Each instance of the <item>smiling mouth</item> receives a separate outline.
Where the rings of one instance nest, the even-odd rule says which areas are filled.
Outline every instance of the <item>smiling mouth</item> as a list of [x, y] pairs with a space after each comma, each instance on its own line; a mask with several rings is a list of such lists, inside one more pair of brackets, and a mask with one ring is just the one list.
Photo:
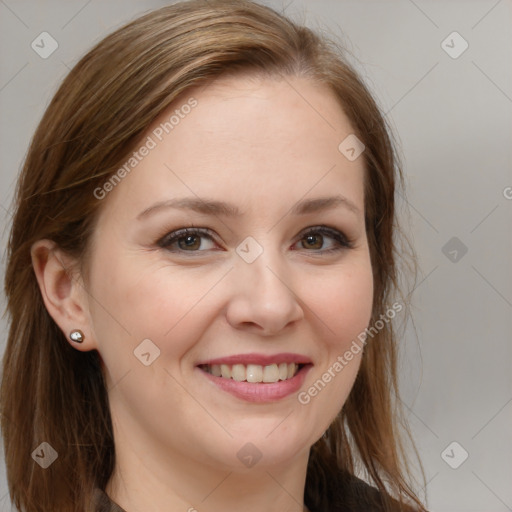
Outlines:
[[214, 364], [212, 365], [204, 364], [197, 366], [203, 371], [216, 377], [240, 382], [259, 383], [274, 383], [291, 379], [307, 364], [287, 363], [275, 364], [265, 365], [265, 366], [253, 364], [235, 364], [231, 365], [225, 364]]

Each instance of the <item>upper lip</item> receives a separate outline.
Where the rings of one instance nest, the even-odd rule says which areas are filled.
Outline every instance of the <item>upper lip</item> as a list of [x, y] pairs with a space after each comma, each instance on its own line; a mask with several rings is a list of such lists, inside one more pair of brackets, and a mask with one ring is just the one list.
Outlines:
[[306, 364], [311, 364], [311, 359], [304, 355], [292, 353], [282, 353], [269, 355], [254, 353], [250, 353], [248, 354], [240, 354], [206, 360], [199, 362], [196, 366], [205, 365], [219, 365], [224, 364], [228, 365], [241, 364], [245, 365], [250, 364], [265, 366], [273, 364], [287, 363]]

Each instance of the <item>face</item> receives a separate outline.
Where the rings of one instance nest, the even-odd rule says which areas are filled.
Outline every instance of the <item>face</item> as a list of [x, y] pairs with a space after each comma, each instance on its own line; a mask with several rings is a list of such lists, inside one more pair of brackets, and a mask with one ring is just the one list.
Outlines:
[[150, 127], [125, 170], [125, 175], [102, 200], [102, 209], [94, 236], [88, 285], [90, 328], [104, 365], [117, 444], [125, 442], [142, 457], [163, 462], [176, 459], [243, 471], [244, 457], [260, 457], [260, 467], [286, 463], [304, 455], [329, 426], [344, 404], [358, 371], [362, 354], [353, 349], [354, 342], [370, 321], [373, 290], [372, 272], [364, 220], [364, 158], [349, 161], [338, 149], [339, 143], [354, 131], [330, 90], [306, 79], [290, 78], [284, 81], [266, 79], [226, 78], [183, 96]]

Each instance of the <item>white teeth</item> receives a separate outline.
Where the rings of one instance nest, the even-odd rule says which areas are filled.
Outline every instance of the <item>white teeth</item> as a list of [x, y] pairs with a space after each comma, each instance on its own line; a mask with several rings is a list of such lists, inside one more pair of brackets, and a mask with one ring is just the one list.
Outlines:
[[244, 365], [238, 364], [236, 364], [232, 366], [231, 378], [237, 381], [242, 381], [246, 380], [246, 369]]
[[256, 383], [258, 382], [262, 382], [263, 376], [263, 370], [262, 366], [250, 364], [251, 365], [247, 365], [246, 376], [247, 383], [248, 382]]
[[220, 366], [221, 372], [221, 376], [224, 378], [231, 378], [231, 367], [228, 365], [223, 364], [221, 365]]
[[279, 378], [279, 370], [277, 364], [273, 364], [271, 365], [265, 366], [263, 370], [263, 382], [268, 383], [277, 382]]
[[298, 370], [298, 364], [294, 363], [280, 363], [279, 365], [273, 364], [265, 366], [250, 364], [246, 366], [242, 364], [236, 364], [231, 366], [226, 364], [206, 366], [202, 369], [215, 376], [230, 379], [241, 382], [246, 381], [252, 383], [272, 383], [289, 379], [295, 376]]
[[286, 380], [288, 375], [288, 365], [285, 363], [281, 363], [279, 366], [279, 380]]

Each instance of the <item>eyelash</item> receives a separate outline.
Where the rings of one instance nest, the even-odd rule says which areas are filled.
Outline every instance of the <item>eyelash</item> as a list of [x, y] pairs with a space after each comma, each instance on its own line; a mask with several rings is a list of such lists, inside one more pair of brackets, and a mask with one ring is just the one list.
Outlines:
[[[353, 248], [353, 243], [341, 232], [336, 229], [330, 228], [326, 226], [311, 227], [301, 234], [301, 238], [296, 241], [299, 242], [311, 234], [317, 234], [326, 235], [337, 242], [337, 246], [329, 249], [311, 251], [304, 249], [308, 252], [316, 253], [321, 256], [326, 255], [344, 250]], [[158, 241], [157, 244], [170, 252], [193, 253], [200, 253], [205, 251], [195, 250], [197, 251], [175, 250], [168, 249], [170, 246], [184, 237], [200, 235], [206, 237], [215, 242], [211, 230], [203, 228], [199, 228], [192, 226], [192, 227], [180, 229], [167, 234]]]

